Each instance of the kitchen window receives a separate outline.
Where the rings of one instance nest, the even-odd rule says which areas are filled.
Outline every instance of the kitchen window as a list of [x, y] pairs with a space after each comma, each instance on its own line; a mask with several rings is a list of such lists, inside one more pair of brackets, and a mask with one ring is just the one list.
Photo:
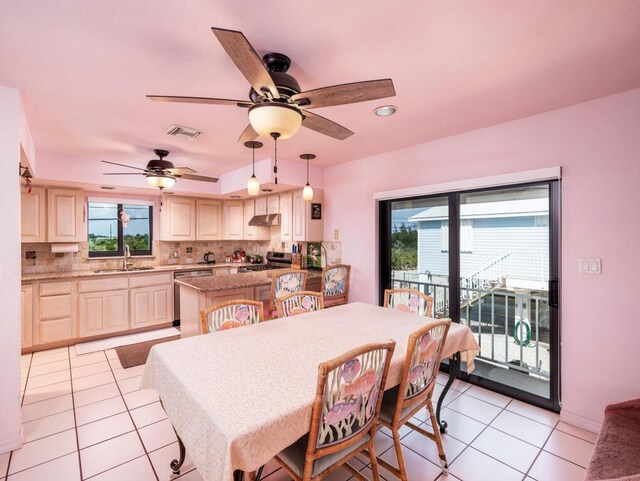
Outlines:
[[88, 215], [87, 219], [88, 227], [88, 247], [89, 257], [115, 257], [124, 255], [124, 246], [128, 245], [132, 256], [143, 256], [152, 254], [153, 206], [136, 204], [90, 201], [88, 203]]
[[[473, 253], [473, 221], [469, 219], [464, 219], [460, 221], [460, 251], [463, 253]], [[448, 220], [441, 221], [440, 238], [440, 245], [441, 252], [449, 252], [449, 224]]]

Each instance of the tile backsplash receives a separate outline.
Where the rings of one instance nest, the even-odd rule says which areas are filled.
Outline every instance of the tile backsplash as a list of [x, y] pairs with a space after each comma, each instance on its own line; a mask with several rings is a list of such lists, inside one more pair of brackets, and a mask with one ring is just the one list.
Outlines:
[[[234, 250], [244, 250], [247, 255], [259, 254], [265, 257], [268, 250], [291, 252], [293, 242], [285, 242], [284, 249], [280, 241], [195, 241], [173, 242], [153, 241], [153, 256], [145, 257], [134, 257], [136, 267], [179, 264], [195, 264], [202, 261], [205, 253], [212, 252], [217, 263], [223, 263], [226, 256], [232, 254]], [[51, 243], [22, 243], [22, 275], [49, 272], [61, 272], [82, 271], [119, 268], [122, 264], [122, 258], [104, 258], [100, 259], [88, 258], [88, 243], [83, 242], [79, 244], [79, 252], [73, 253], [56, 254], [51, 253]], [[323, 264], [341, 263], [341, 242], [324, 242], [328, 258], [324, 260]], [[27, 259], [27, 253], [36, 257]]]

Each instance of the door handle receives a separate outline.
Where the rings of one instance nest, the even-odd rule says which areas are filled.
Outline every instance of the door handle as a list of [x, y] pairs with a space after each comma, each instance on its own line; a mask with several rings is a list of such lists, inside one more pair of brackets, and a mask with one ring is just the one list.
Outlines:
[[559, 280], [557, 277], [549, 281], [549, 307], [559, 307]]

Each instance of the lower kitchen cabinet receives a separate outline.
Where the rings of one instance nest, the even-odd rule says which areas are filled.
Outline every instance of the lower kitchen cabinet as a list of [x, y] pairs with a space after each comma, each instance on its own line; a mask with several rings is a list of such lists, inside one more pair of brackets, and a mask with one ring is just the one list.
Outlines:
[[23, 285], [21, 289], [21, 321], [22, 325], [21, 338], [21, 347], [26, 348], [31, 346], [33, 342], [32, 336], [33, 320], [33, 285]]
[[173, 304], [172, 285], [163, 285], [143, 287], [130, 289], [130, 328], [134, 329], [173, 321]]
[[128, 289], [111, 291], [79, 294], [79, 337], [85, 337], [92, 336], [129, 329], [128, 321], [129, 293]]
[[39, 297], [38, 296], [36, 323], [34, 323], [33, 344], [44, 344], [67, 340], [75, 337], [75, 317], [74, 300], [75, 294], [73, 282], [64, 281], [66, 282], [52, 282], [40, 284]]

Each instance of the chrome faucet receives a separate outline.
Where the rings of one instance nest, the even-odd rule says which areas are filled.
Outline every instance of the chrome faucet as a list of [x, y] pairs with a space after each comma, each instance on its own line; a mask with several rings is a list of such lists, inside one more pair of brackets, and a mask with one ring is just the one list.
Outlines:
[[130, 261], [131, 257], [130, 250], [129, 246], [126, 244], [124, 245], [123, 266], [123, 270], [127, 271], [133, 266], [134, 262]]

